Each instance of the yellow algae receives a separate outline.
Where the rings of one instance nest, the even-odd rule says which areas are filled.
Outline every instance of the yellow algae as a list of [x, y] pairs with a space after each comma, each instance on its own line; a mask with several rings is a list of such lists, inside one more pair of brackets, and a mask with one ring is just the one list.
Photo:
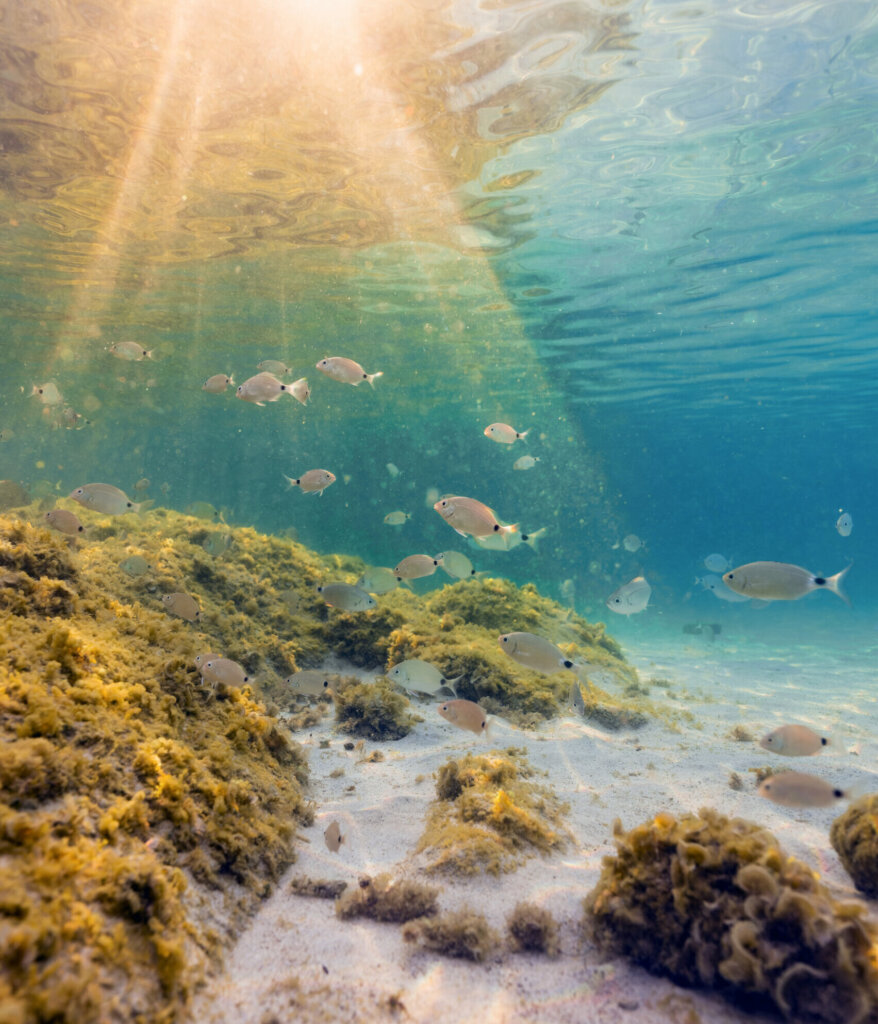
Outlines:
[[488, 755], [467, 755], [459, 760], [451, 760], [437, 770], [437, 799], [430, 808], [424, 833], [416, 849], [427, 854], [427, 871], [468, 875], [483, 871], [494, 874], [513, 870], [535, 852], [550, 853], [564, 848], [566, 844], [562, 820], [567, 807], [559, 802], [551, 790], [532, 781], [533, 769], [519, 752], [511, 748], [504, 753], [495, 751]]
[[853, 880], [857, 889], [873, 899], [878, 895], [878, 794], [871, 793], [858, 798], [832, 823], [830, 835], [831, 842], [843, 865]]
[[345, 733], [373, 740], [392, 740], [399, 739], [408, 734], [419, 719], [409, 713], [410, 704], [407, 699], [395, 691], [385, 678], [374, 683], [366, 684], [351, 682], [339, 686], [335, 696], [336, 721], [340, 730]]
[[402, 933], [404, 940], [451, 957], [463, 958], [481, 962], [500, 949], [501, 941], [499, 934], [490, 926], [483, 915], [463, 910], [432, 917], [423, 917], [410, 921], [403, 926]]
[[373, 878], [366, 876], [359, 878], [357, 887], [350, 887], [339, 896], [335, 906], [336, 914], [341, 918], [368, 917], [378, 921], [401, 923], [417, 918], [436, 915], [438, 911], [438, 891], [435, 887], [408, 880], [395, 880], [386, 873]]

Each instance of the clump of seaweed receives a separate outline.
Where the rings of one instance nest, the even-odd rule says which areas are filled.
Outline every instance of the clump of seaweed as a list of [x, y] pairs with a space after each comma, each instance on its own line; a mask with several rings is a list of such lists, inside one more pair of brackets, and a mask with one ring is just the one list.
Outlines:
[[300, 876], [293, 877], [290, 883], [290, 890], [298, 895], [312, 897], [336, 900], [347, 888], [347, 883], [341, 880], [313, 879], [307, 876]]
[[382, 606], [367, 613], [333, 613], [324, 624], [322, 632], [326, 642], [337, 654], [355, 665], [366, 668], [383, 667], [386, 661], [392, 632], [404, 622], [403, 615], [391, 607]]
[[869, 794], [861, 797], [850, 804], [843, 814], [834, 820], [831, 827], [830, 838], [833, 847], [858, 890], [872, 898], [878, 897], [878, 794]]
[[729, 732], [727, 737], [736, 742], [753, 742], [754, 738], [753, 734], [744, 726], [740, 724], [736, 724]]
[[416, 850], [427, 853], [427, 871], [468, 875], [484, 871], [494, 874], [513, 870], [535, 852], [549, 853], [565, 848], [562, 819], [567, 807], [560, 803], [550, 788], [533, 782], [534, 771], [519, 751], [511, 748], [504, 753], [494, 752], [488, 755], [468, 755], [458, 760], [450, 760], [438, 770], [436, 787], [437, 797], [430, 809], [425, 830]]
[[560, 949], [558, 933], [558, 925], [551, 913], [547, 910], [529, 902], [519, 902], [507, 918], [507, 929], [514, 949], [526, 952], [540, 952], [552, 957], [557, 956]]
[[451, 957], [463, 958], [481, 962], [501, 948], [501, 936], [490, 926], [484, 916], [470, 911], [456, 911], [433, 917], [418, 918], [404, 925], [402, 932], [404, 940]]
[[878, 1008], [878, 974], [873, 951], [878, 934], [861, 904], [836, 902], [814, 872], [782, 851], [773, 835], [751, 822], [723, 817], [711, 808], [678, 820], [665, 813], [626, 832], [618, 821], [614, 824], [616, 855], [606, 857], [600, 880], [585, 902], [589, 934], [606, 951], [625, 956], [649, 970], [687, 986], [709, 986], [758, 1010], [778, 1009], [788, 1021], [851, 1024], [874, 1019]]
[[357, 684], [340, 687], [335, 697], [336, 719], [338, 726], [343, 732], [373, 740], [393, 740], [400, 739], [409, 733], [417, 721], [409, 712], [410, 702], [395, 690], [385, 678], [373, 684]]
[[368, 917], [378, 921], [401, 923], [417, 918], [433, 916], [438, 913], [438, 890], [434, 887], [413, 881], [392, 879], [389, 875], [385, 874], [373, 878], [362, 876], [356, 888], [350, 888], [340, 896], [336, 903], [336, 914], [341, 918]]

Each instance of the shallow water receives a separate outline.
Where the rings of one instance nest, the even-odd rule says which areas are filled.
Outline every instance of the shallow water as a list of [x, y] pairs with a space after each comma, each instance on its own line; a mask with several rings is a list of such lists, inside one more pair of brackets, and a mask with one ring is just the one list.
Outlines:
[[[878, 642], [876, 442], [875, 249], [878, 14], [869, 0], [684, 4], [675, 0], [408, 0], [298, 0], [85, 3], [40, 1], [7, 7], [0, 22], [0, 306], [0, 475], [63, 505], [75, 486], [100, 480], [177, 510], [208, 501], [228, 523], [295, 537], [311, 548], [393, 567], [407, 554], [459, 549], [481, 570], [528, 584], [610, 628], [644, 674], [671, 669], [708, 690], [734, 680], [728, 715], [767, 725], [776, 688], [782, 707], [842, 732], [872, 725], [871, 665]], [[851, 608], [829, 593], [766, 606], [722, 602], [700, 585], [711, 552], [738, 564], [763, 559], [791, 562], [828, 575], [854, 563], [845, 583]], [[446, 493], [473, 495], [541, 541], [506, 551], [483, 550], [451, 531], [430, 506]], [[222, 371], [242, 383], [265, 358], [282, 360], [313, 389], [307, 408], [286, 397], [263, 407], [202, 391], [203, 380]], [[609, 593], [639, 574], [654, 588], [647, 610], [625, 619], [604, 606]], [[327, 379], [314, 365], [326, 355], [348, 356], [382, 377], [356, 388]], [[338, 478], [321, 498], [288, 489], [284, 479], [321, 466]], [[526, 441], [497, 445], [482, 433], [495, 420], [529, 432]], [[113, 358], [110, 344], [135, 340], [153, 355], [136, 363]], [[44, 406], [31, 390], [52, 382], [63, 401]], [[842, 509], [853, 514], [854, 532], [842, 538], [834, 526]], [[418, 594], [448, 582], [442, 573], [413, 585]], [[395, 509], [412, 514], [402, 527], [382, 522]], [[539, 459], [528, 471], [512, 469], [522, 453]], [[625, 817], [625, 796], [616, 791], [611, 807]], [[632, 533], [644, 544], [632, 552], [621, 541]]]

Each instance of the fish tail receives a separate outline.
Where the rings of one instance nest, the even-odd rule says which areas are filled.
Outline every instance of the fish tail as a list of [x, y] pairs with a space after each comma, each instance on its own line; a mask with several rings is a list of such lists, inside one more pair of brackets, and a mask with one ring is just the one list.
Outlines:
[[282, 474], [283, 478], [288, 482], [289, 488], [295, 488], [298, 484], [298, 480], [295, 479]]
[[515, 524], [511, 524], [503, 525], [499, 526], [499, 532], [506, 534], [520, 533], [519, 524]]
[[378, 371], [371, 374], [366, 374], [366, 378], [370, 385], [370, 386], [374, 387], [374, 380], [379, 377], [383, 375], [383, 371]]
[[517, 435], [518, 439], [525, 441], [527, 436], [530, 432], [530, 428], [523, 432], [519, 432]]
[[133, 503], [133, 509], [137, 514], [142, 515], [156, 503], [153, 499], [148, 499], [139, 503]]
[[841, 583], [844, 577], [850, 569], [853, 563], [851, 563], [841, 571], [830, 577], [826, 578], [825, 583], [826, 588], [830, 590], [843, 600], [849, 606], [852, 604], [846, 594], [841, 590]]

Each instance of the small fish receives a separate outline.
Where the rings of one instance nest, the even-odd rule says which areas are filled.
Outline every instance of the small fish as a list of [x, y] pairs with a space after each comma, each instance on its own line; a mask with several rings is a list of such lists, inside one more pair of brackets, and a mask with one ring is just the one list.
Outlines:
[[398, 585], [399, 581], [390, 568], [382, 567], [369, 567], [357, 581], [356, 586], [370, 593], [379, 595], [387, 593], [395, 589]]
[[119, 568], [128, 575], [134, 577], [138, 577], [143, 575], [150, 571], [152, 567], [143, 556], [136, 555], [132, 555], [123, 560], [119, 564]]
[[432, 576], [439, 564], [437, 560], [426, 554], [416, 554], [405, 557], [392, 571], [398, 580], [410, 580]]
[[575, 679], [571, 685], [568, 703], [579, 716], [585, 716], [585, 704], [583, 699], [579, 681]]
[[[388, 462], [386, 465], [387, 470], [392, 479], [396, 478], [400, 475], [402, 471], [394, 464], [392, 462]], [[438, 492], [437, 495], [438, 498]]]
[[441, 689], [446, 688], [456, 693], [453, 685], [459, 681], [460, 677], [450, 680], [445, 679], [440, 671], [433, 665], [420, 659], [409, 659], [396, 665], [387, 672], [387, 676], [406, 690], [433, 695]]
[[329, 583], [316, 588], [318, 592], [326, 603], [331, 606], [345, 611], [355, 612], [366, 611], [376, 606], [377, 602], [369, 593], [354, 585], [343, 583]]
[[341, 832], [338, 821], [333, 821], [324, 832], [324, 838], [327, 849], [332, 853], [338, 853], [340, 847], [344, 841], [344, 837]]
[[138, 480], [134, 485], [133, 489], [139, 493], [147, 490], [151, 483], [149, 479], [144, 477]]
[[708, 574], [701, 578], [696, 578], [695, 583], [701, 585], [704, 589], [708, 590], [721, 600], [732, 603], [740, 603], [749, 600], [746, 596], [734, 592], [727, 587], [720, 576], [713, 574]]
[[206, 552], [215, 557], [221, 556], [228, 550], [232, 542], [232, 538], [231, 534], [225, 533], [210, 533], [204, 540], [201, 545]]
[[764, 600], [796, 600], [817, 589], [826, 589], [834, 593], [849, 605], [849, 600], [841, 589], [841, 583], [850, 566], [830, 577], [817, 576], [805, 569], [793, 564], [769, 561], [761, 561], [743, 565], [728, 572], [723, 577], [724, 583], [735, 592], [753, 598]]
[[221, 517], [219, 512], [210, 502], [196, 501], [188, 504], [184, 510], [184, 514], [205, 520], [219, 521]]
[[293, 371], [282, 362], [277, 360], [269, 359], [260, 361], [256, 366], [259, 371], [270, 373], [279, 376], [291, 376]]
[[52, 420], [52, 425], [53, 429], [61, 428], [71, 430], [79, 430], [89, 425], [89, 421], [81, 414], [76, 412], [70, 405], [59, 409], [56, 406], [56, 411]]
[[504, 423], [493, 423], [484, 429], [483, 434], [498, 443], [507, 444], [512, 444], [517, 440], [525, 440], [529, 431], [519, 432], [509, 425]]
[[131, 341], [125, 341], [113, 344], [108, 348], [109, 353], [122, 360], [129, 361], [139, 361], [152, 358], [153, 352], [145, 349], [138, 343]]
[[704, 558], [703, 563], [706, 568], [712, 573], [721, 575], [729, 570], [733, 568], [731, 562], [721, 554], [717, 553], [712, 553]]
[[787, 756], [810, 756], [816, 754], [822, 749], [829, 744], [829, 739], [821, 736], [805, 725], [788, 724], [777, 728], [762, 738], [759, 745], [764, 749]]
[[459, 728], [481, 735], [487, 731], [487, 717], [484, 711], [477, 703], [462, 699], [457, 699], [441, 704], [438, 708], [438, 714], [444, 719]]
[[290, 394], [301, 404], [306, 406], [311, 394], [307, 379], [305, 377], [298, 379], [289, 386]]
[[519, 471], [529, 470], [534, 467], [536, 463], [541, 460], [537, 457], [534, 457], [530, 455], [521, 455], [513, 464], [513, 469]]
[[851, 514], [843, 511], [836, 521], [836, 527], [837, 531], [842, 537], [846, 537], [851, 534], [853, 527], [853, 522]]
[[461, 536], [471, 535], [476, 538], [499, 534], [513, 534], [518, 532], [518, 525], [501, 525], [492, 510], [476, 499], [460, 496], [448, 496], [437, 501], [432, 508]]
[[767, 777], [758, 788], [758, 794], [779, 805], [796, 808], [809, 807], [827, 807], [839, 800], [847, 798], [849, 794], [818, 777], [794, 771], [790, 771]]
[[436, 554], [436, 562], [450, 577], [458, 579], [467, 579], [477, 574], [471, 562], [465, 555], [456, 551], [450, 550]]
[[262, 372], [242, 382], [236, 389], [236, 397], [263, 407], [266, 402], [275, 402], [284, 394], [292, 394], [291, 386], [282, 383], [274, 374]]
[[249, 681], [249, 677], [242, 666], [233, 660], [225, 658], [211, 658], [202, 665], [202, 680], [214, 686], [218, 683], [228, 686], [240, 687]]
[[214, 374], [205, 381], [202, 386], [202, 390], [212, 394], [219, 394], [225, 392], [228, 386], [234, 386], [234, 381], [231, 376], [223, 374]]
[[54, 383], [49, 382], [43, 385], [34, 385], [31, 393], [31, 397], [36, 396], [40, 399], [41, 404], [45, 406], [54, 406], [62, 404], [63, 400], [61, 393]]
[[218, 653], [210, 652], [206, 652], [198, 655], [193, 659], [196, 666], [200, 671], [207, 662], [223, 657]]
[[573, 670], [576, 664], [555, 645], [546, 639], [528, 632], [513, 632], [499, 637], [498, 642], [501, 649], [518, 663], [534, 671], [546, 674], [552, 674], [566, 669]]
[[138, 513], [151, 505], [151, 501], [135, 503], [130, 500], [124, 492], [112, 485], [101, 483], [92, 483], [84, 485], [72, 491], [69, 497], [85, 507], [104, 514], [117, 515], [133, 512]]
[[622, 542], [622, 546], [628, 553], [635, 553], [643, 546], [643, 542], [636, 534], [630, 534], [625, 536]]
[[354, 361], [343, 357], [325, 357], [316, 364], [316, 368], [334, 380], [356, 386], [360, 384], [365, 380], [369, 382], [370, 386], [374, 387], [374, 380], [383, 375], [380, 370], [371, 374], [366, 373], [361, 365]]
[[395, 510], [384, 517], [383, 522], [388, 525], [395, 526], [403, 525], [408, 520], [412, 517], [410, 514], [400, 510]]
[[334, 474], [329, 471], [321, 469], [311, 469], [298, 478], [293, 478], [283, 475], [291, 488], [299, 486], [303, 493], [317, 493], [321, 496], [325, 489], [335, 482], [336, 478]]
[[14, 438], [15, 434], [11, 428], [4, 428], [0, 430], [0, 442], [7, 442]]
[[197, 621], [200, 617], [201, 613], [199, 606], [195, 599], [186, 593], [178, 593], [164, 594], [161, 599], [166, 610], [170, 613], [191, 622]]
[[643, 576], [638, 576], [620, 587], [610, 595], [606, 602], [606, 606], [615, 612], [628, 616], [641, 612], [646, 609], [651, 593], [651, 587]]
[[285, 678], [284, 683], [302, 695], [323, 696], [331, 693], [331, 681], [327, 674], [316, 670], [301, 670]]
[[45, 514], [45, 519], [49, 526], [67, 535], [74, 536], [85, 531], [85, 528], [74, 513], [64, 509], [59, 508], [55, 508]]

